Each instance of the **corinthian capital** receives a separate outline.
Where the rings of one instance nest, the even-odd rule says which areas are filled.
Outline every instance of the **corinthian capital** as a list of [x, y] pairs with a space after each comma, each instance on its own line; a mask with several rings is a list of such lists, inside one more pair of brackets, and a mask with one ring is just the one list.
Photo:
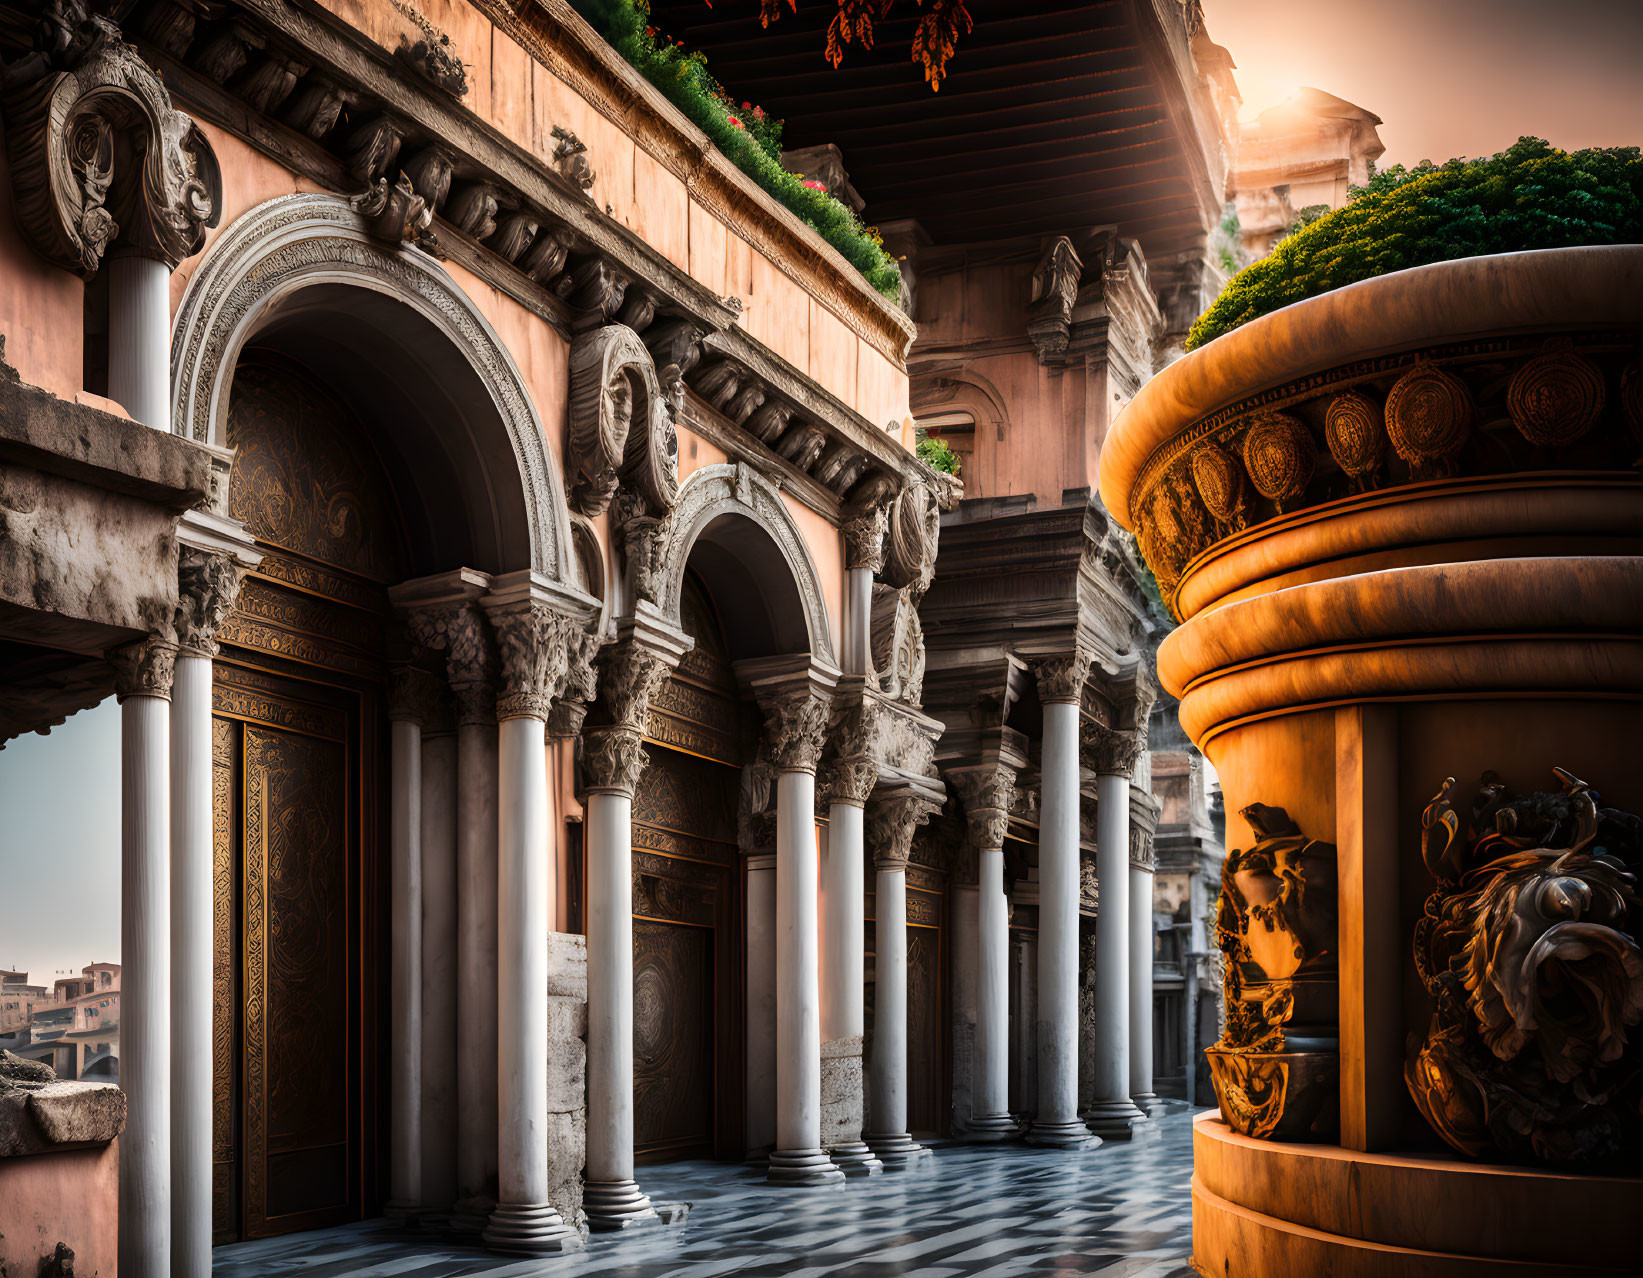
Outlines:
[[1082, 698], [1082, 691], [1094, 661], [1094, 653], [1082, 645], [1077, 645], [1071, 651], [1033, 659], [1031, 665], [1037, 681], [1040, 701], [1045, 704], [1058, 703], [1079, 703]]
[[883, 870], [906, 870], [915, 831], [941, 810], [941, 803], [932, 796], [919, 791], [908, 789], [893, 792], [868, 804], [865, 817], [865, 842], [877, 868]]
[[144, 638], [115, 649], [106, 654], [114, 669], [116, 695], [121, 702], [129, 696], [148, 696], [170, 699], [177, 646], [169, 635], [152, 634]]
[[583, 734], [584, 762], [589, 775], [589, 789], [619, 792], [631, 797], [648, 762], [641, 732], [627, 727], [592, 727]]
[[444, 694], [444, 686], [438, 676], [427, 670], [412, 665], [399, 665], [390, 669], [389, 686], [389, 718], [393, 721], [410, 721], [427, 728], [439, 715]]
[[1011, 809], [1016, 800], [1015, 770], [1002, 762], [971, 768], [950, 769], [946, 775], [964, 807], [969, 841], [977, 851], [995, 851], [1003, 847]]
[[179, 595], [175, 621], [179, 646], [182, 650], [210, 657], [216, 656], [218, 648], [216, 637], [219, 627], [235, 605], [245, 570], [233, 555], [182, 546], [179, 550]]
[[573, 658], [577, 655], [582, 632], [577, 620], [558, 613], [541, 602], [530, 601], [491, 611], [490, 617], [496, 633], [501, 667], [501, 683], [496, 705], [497, 718], [533, 717], [547, 721], [554, 702], [566, 689]]
[[442, 611], [440, 628], [444, 638], [448, 678], [457, 702], [459, 724], [493, 724], [496, 719], [496, 696], [499, 662], [494, 641], [484, 617], [476, 606], [466, 605]]
[[1115, 729], [1088, 719], [1081, 724], [1081, 754], [1097, 774], [1132, 777], [1146, 741], [1146, 726], [1133, 730]]
[[767, 745], [772, 762], [778, 771], [815, 771], [822, 753], [828, 723], [829, 697], [810, 689], [794, 689], [759, 697], [765, 716]]
[[846, 521], [841, 527], [845, 545], [845, 565], [847, 569], [866, 568], [876, 573], [882, 569], [884, 562], [884, 542], [888, 524], [888, 507], [876, 506]]
[[875, 748], [880, 728], [880, 708], [877, 702], [866, 696], [861, 696], [840, 707], [836, 702], [831, 728], [832, 750], [824, 774], [824, 783], [820, 788], [830, 802], [864, 806], [877, 781], [879, 770]]

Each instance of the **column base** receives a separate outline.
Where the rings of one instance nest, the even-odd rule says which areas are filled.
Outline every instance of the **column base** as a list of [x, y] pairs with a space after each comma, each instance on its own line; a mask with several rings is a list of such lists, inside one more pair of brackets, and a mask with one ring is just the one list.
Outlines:
[[1063, 1149], [1093, 1149], [1099, 1147], [1102, 1142], [1100, 1135], [1094, 1133], [1081, 1119], [1059, 1120], [1034, 1121], [1027, 1130], [1025, 1138], [1027, 1144], [1039, 1147]]
[[1127, 1097], [1119, 1100], [1094, 1102], [1082, 1115], [1090, 1130], [1107, 1140], [1131, 1140], [1135, 1128], [1148, 1126], [1148, 1119]]
[[1156, 1093], [1148, 1091], [1130, 1096], [1132, 1101], [1148, 1118], [1158, 1118], [1164, 1116], [1167, 1110], [1163, 1101]]
[[849, 1178], [877, 1175], [884, 1171], [884, 1165], [866, 1144], [858, 1141], [833, 1146], [826, 1151], [832, 1162]]
[[1021, 1135], [1021, 1125], [1007, 1113], [973, 1116], [966, 1125], [961, 1139], [971, 1143], [993, 1143], [1012, 1140]]
[[645, 1223], [656, 1222], [659, 1216], [648, 1198], [632, 1179], [620, 1181], [587, 1181], [584, 1186], [584, 1209], [590, 1229], [597, 1231], [614, 1231]]
[[766, 1183], [791, 1187], [807, 1187], [843, 1184], [845, 1174], [818, 1148], [804, 1150], [777, 1150], [770, 1153]]
[[487, 1250], [504, 1254], [533, 1255], [559, 1254], [579, 1250], [584, 1246], [584, 1240], [581, 1231], [565, 1223], [559, 1212], [549, 1204], [522, 1204], [502, 1203], [495, 1209], [482, 1236]]
[[931, 1154], [930, 1150], [911, 1139], [910, 1134], [904, 1133], [870, 1134], [866, 1137], [866, 1142], [872, 1151], [880, 1160], [886, 1169], [893, 1170], [904, 1169]]

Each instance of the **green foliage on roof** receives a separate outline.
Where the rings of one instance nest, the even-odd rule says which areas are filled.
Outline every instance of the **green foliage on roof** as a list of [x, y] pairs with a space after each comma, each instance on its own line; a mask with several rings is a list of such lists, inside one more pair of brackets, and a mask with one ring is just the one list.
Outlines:
[[920, 431], [916, 441], [915, 450], [917, 457], [935, 470], [947, 474], [957, 476], [960, 470], [961, 459], [945, 439], [929, 436]]
[[1454, 159], [1440, 166], [1425, 161], [1411, 170], [1399, 165], [1373, 175], [1366, 186], [1353, 189], [1348, 205], [1293, 230], [1267, 256], [1237, 274], [1191, 329], [1186, 345], [1191, 350], [1243, 324], [1282, 307], [1364, 279], [1428, 263], [1497, 253], [1567, 246], [1643, 242], [1643, 153], [1632, 147], [1563, 152], [1539, 138], [1524, 137], [1501, 154], [1478, 160]]
[[718, 149], [759, 186], [816, 231], [866, 278], [875, 290], [894, 301], [900, 298], [901, 279], [898, 264], [887, 254], [875, 230], [863, 226], [852, 210], [821, 188], [806, 185], [804, 176], [786, 172], [781, 163], [781, 122], [749, 103], [739, 107], [709, 72], [704, 54], [687, 51], [650, 25], [646, 0], [571, 0], [575, 9], [601, 36], [711, 140]]

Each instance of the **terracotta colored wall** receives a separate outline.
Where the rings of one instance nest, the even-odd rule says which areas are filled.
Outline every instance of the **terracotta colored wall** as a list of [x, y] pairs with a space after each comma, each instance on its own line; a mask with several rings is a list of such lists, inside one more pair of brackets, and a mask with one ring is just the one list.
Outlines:
[[[720, 296], [737, 296], [744, 302], [743, 326], [754, 336], [881, 428], [893, 421], [904, 444], [911, 445], [906, 374], [809, 295], [776, 264], [691, 198], [685, 185], [614, 122], [538, 62], [524, 48], [463, 0], [426, 0], [418, 6], [433, 25], [446, 33], [467, 67], [471, 87], [462, 104], [506, 136], [549, 164], [555, 144], [553, 126], [566, 128], [585, 142], [596, 180], [589, 193], [595, 203]], [[414, 28], [389, 0], [320, 0], [329, 9], [390, 51]]]
[[842, 537], [825, 519], [784, 492], [781, 498], [802, 534], [818, 574], [831, 630], [830, 641], [835, 662], [840, 658], [844, 586], [844, 572]]
[[11, 205], [11, 183], [7, 158], [0, 152], [0, 280], [0, 333], [5, 337], [4, 358], [17, 370], [22, 380], [70, 399], [83, 387], [84, 286], [78, 277], [48, 263], [30, 248], [16, 225]]
[[687, 429], [680, 429], [678, 433], [679, 451], [678, 473], [681, 484], [694, 472], [705, 467], [728, 462], [728, 456], [723, 450]]
[[41, 1261], [53, 1256], [57, 1242], [66, 1243], [75, 1253], [75, 1273], [100, 1278], [115, 1278], [117, 1266], [118, 1141], [105, 1146], [0, 1159], [0, 1274], [32, 1276], [40, 1272]]

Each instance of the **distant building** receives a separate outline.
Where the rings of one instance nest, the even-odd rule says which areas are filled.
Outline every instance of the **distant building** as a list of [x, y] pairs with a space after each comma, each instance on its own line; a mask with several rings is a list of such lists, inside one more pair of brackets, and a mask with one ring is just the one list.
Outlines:
[[28, 984], [28, 972], [0, 970], [0, 1037], [27, 1024], [37, 1006], [45, 1006], [53, 1001], [45, 986]]
[[1232, 184], [1240, 228], [1241, 249], [1252, 260], [1265, 256], [1288, 231], [1301, 211], [1324, 206], [1333, 211], [1347, 204], [1350, 186], [1367, 184], [1373, 163], [1385, 150], [1376, 130], [1382, 119], [1363, 108], [1315, 88], [1302, 88], [1289, 98], [1239, 126], [1238, 167]]
[[43, 1061], [52, 1066], [59, 1078], [119, 1082], [120, 964], [102, 962], [85, 966], [78, 977], [58, 978], [49, 997], [44, 986], [28, 986], [26, 972], [0, 972], [0, 1047], [26, 1058]]

